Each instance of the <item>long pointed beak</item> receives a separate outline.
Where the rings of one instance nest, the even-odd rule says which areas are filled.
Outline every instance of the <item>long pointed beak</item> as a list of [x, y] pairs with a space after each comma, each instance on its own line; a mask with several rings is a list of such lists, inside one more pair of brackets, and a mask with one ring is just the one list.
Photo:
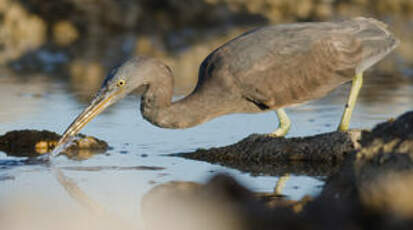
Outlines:
[[61, 147], [60, 151], [64, 150], [65, 146], [86, 124], [99, 114], [106, 108], [115, 102], [115, 98], [120, 94], [122, 90], [117, 90], [113, 92], [100, 93], [95, 97], [88, 107], [85, 108], [77, 117], [66, 130], [60, 139], [51, 155], [53, 157], [59, 154], [61, 152], [54, 150], [59, 150]]

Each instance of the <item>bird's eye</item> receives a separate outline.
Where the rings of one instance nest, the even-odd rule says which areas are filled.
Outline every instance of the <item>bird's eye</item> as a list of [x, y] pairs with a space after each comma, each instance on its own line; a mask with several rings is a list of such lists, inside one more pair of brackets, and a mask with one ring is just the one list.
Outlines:
[[117, 82], [117, 86], [119, 87], [123, 87], [126, 83], [125, 80], [120, 80]]

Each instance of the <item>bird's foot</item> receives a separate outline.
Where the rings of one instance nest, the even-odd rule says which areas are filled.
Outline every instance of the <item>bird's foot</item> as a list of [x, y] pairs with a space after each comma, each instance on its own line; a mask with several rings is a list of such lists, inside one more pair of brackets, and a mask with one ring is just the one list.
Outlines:
[[273, 132], [266, 135], [273, 138], [278, 138], [285, 137], [288, 132], [289, 129], [279, 128], [278, 128]]
[[285, 185], [288, 180], [290, 176], [288, 173], [283, 175], [282, 175], [278, 180], [274, 189], [274, 195], [278, 196], [282, 196], [282, 191], [285, 186]]
[[286, 113], [284, 110], [284, 109], [281, 108], [276, 111], [278, 119], [279, 119], [279, 125], [277, 129], [273, 132], [267, 135], [270, 137], [273, 137], [278, 138], [286, 136], [291, 126], [291, 122]]

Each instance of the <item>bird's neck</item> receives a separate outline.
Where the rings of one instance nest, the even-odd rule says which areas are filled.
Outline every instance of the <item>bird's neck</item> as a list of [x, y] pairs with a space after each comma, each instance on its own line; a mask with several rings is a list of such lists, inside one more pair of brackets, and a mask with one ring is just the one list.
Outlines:
[[176, 102], [172, 102], [173, 90], [173, 81], [171, 76], [170, 79], [165, 79], [150, 83], [145, 93], [143, 94], [141, 102], [141, 112], [144, 118], [154, 125], [163, 128], [189, 128], [201, 123], [212, 118], [211, 113], [208, 113], [202, 105], [202, 101], [197, 94], [192, 94]]

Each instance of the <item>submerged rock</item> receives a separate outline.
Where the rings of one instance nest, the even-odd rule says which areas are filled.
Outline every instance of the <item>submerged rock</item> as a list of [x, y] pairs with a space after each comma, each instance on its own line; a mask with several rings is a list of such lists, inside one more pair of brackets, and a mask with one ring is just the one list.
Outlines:
[[[40, 131], [36, 130], [16, 130], [8, 132], [0, 137], [0, 150], [11, 156], [24, 157], [33, 157], [50, 152], [54, 148], [61, 136], [57, 133], [45, 130]], [[66, 155], [70, 158], [77, 159], [87, 159], [97, 153], [106, 151], [109, 147], [105, 141], [89, 136], [79, 134], [73, 145], [68, 148], [64, 153]]]

